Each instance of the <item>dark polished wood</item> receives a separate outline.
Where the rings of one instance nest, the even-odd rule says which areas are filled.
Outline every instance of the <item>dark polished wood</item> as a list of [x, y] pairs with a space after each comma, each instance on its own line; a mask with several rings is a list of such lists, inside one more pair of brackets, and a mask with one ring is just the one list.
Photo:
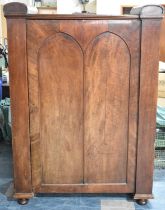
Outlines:
[[[153, 165], [154, 157], [154, 146], [156, 125], [155, 120], [157, 103], [157, 99], [158, 71], [159, 49], [159, 38], [160, 21], [159, 23], [155, 20], [142, 20], [142, 28], [143, 34], [142, 32], [141, 49], [141, 68], [140, 77], [139, 114], [138, 138], [137, 155], [137, 165], [136, 188], [136, 194], [148, 194], [152, 191], [153, 173], [154, 163]], [[157, 69], [157, 71], [154, 70]]]
[[[148, 6], [144, 8], [132, 10], [132, 16], [104, 16], [75, 14], [71, 15], [28, 15], [24, 8], [22, 14], [17, 11], [26, 5], [9, 3], [5, 6], [4, 13], [7, 18], [9, 42], [9, 57], [11, 85], [11, 94], [14, 137], [13, 141], [15, 186], [15, 197], [19, 199], [28, 199], [36, 193], [135, 193], [134, 199], [141, 200], [152, 198], [153, 157], [154, 151], [154, 141], [157, 87], [159, 33], [162, 14], [162, 8], [158, 6]], [[157, 11], [151, 14], [154, 7]], [[24, 152], [21, 159], [20, 153]]]
[[27, 14], [27, 6], [24, 4], [17, 2], [18, 3], [12, 2], [11, 3], [5, 4], [3, 9], [4, 11], [5, 16], [12, 15], [12, 14], [14, 15], [18, 14], [16, 15], [23, 15]]
[[10, 95], [11, 99], [12, 119], [12, 140], [13, 150], [14, 172], [14, 183], [16, 190], [17, 188], [17, 193], [21, 193], [25, 192], [30, 194], [32, 190], [31, 183], [31, 172], [30, 149], [29, 124], [29, 110], [28, 89], [27, 66], [26, 36], [26, 23], [25, 19], [19, 18], [21, 19], [7, 19], [8, 35], [8, 46], [10, 50], [9, 56], [10, 80]]

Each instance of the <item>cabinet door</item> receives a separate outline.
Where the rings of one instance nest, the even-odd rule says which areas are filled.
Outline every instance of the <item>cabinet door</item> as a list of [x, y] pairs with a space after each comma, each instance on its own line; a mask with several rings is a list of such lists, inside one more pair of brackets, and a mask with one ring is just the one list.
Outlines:
[[90, 43], [86, 52], [85, 75], [85, 143], [85, 179], [87, 183], [127, 183], [127, 156], [128, 152], [129, 108], [129, 96], [130, 88], [129, 84], [130, 78], [130, 52], [125, 42], [118, 36], [111, 33], [107, 32], [98, 36]]
[[30, 110], [31, 159], [32, 163], [32, 177], [34, 190], [37, 192], [134, 192], [135, 184], [136, 154], [137, 129], [139, 61], [139, 20], [48, 20], [28, 20], [28, 71]]
[[[34, 182], [42, 178], [42, 184], [72, 184], [81, 183], [83, 179], [83, 99], [83, 56], [81, 48], [72, 37], [64, 33], [54, 33], [49, 37], [46, 33], [41, 44], [37, 45], [37, 38], [43, 34], [39, 27], [35, 29], [38, 31], [29, 37], [29, 64], [30, 106], [31, 113], [30, 117], [31, 125], [31, 133], [32, 153], [32, 164], [34, 164], [33, 179]], [[31, 36], [38, 36], [36, 37], [31, 38]]]

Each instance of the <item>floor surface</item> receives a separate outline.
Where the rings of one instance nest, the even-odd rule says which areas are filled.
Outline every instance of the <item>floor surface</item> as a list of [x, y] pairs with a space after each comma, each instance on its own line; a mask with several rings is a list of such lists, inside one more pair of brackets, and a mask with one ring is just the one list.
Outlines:
[[24, 206], [19, 205], [16, 201], [11, 198], [12, 190], [13, 192], [12, 181], [12, 167], [11, 146], [0, 142], [0, 210], [150, 210], [165, 210], [165, 170], [155, 170], [154, 183], [154, 193], [155, 199], [149, 201], [147, 205], [143, 206], [139, 206], [134, 202], [128, 196], [124, 195], [103, 195], [105, 194], [97, 195], [79, 195], [81, 194], [75, 195], [64, 195], [62, 194], [54, 196], [50, 195], [41, 195], [30, 200], [28, 204]]

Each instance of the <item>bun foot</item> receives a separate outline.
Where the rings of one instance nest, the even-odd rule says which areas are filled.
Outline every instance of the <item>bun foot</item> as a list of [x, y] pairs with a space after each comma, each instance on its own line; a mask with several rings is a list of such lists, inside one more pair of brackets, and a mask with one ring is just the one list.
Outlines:
[[138, 202], [137, 203], [140, 205], [146, 205], [148, 200], [146, 199], [140, 199], [136, 201]]
[[22, 199], [18, 199], [18, 204], [22, 205], [26, 205], [28, 203], [29, 199], [23, 198]]

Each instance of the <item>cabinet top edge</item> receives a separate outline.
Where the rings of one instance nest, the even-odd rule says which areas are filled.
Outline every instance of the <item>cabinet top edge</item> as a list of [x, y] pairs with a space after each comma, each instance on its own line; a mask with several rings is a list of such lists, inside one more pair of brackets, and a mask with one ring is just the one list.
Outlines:
[[159, 16], [154, 16], [150, 17], [146, 16], [141, 17], [137, 15], [124, 15], [118, 16], [100, 15], [78, 15], [70, 14], [72, 15], [64, 14], [57, 14], [59, 15], [53, 14], [25, 14], [27, 15], [19, 14], [6, 14], [5, 17], [10, 19], [14, 19], [21, 18], [29, 20], [133, 20], [150, 19], [162, 19], [163, 17], [164, 16], [158, 17]]
[[26, 5], [22, 3], [16, 2], [12, 2], [4, 5], [3, 11], [6, 18], [16, 18], [35, 19], [61, 19], [71, 19], [97, 20], [101, 19], [110, 20], [118, 20], [137, 19], [141, 19], [145, 18], [154, 19], [159, 19], [163, 17], [164, 12], [163, 7], [162, 7], [158, 5], [147, 5], [140, 7], [133, 8], [130, 15], [122, 15], [118, 16], [104, 15], [98, 14], [100, 15], [92, 14], [84, 14], [80, 13], [68, 14], [28, 14], [28, 9]]
[[8, 18], [23, 18], [27, 19], [42, 20], [76, 20], [124, 20], [135, 19], [139, 19], [139, 16], [135, 15], [127, 15], [117, 16], [101, 15], [85, 14], [87, 15], [75, 14], [25, 14], [27, 15], [19, 14], [8, 14], [4, 16]]

